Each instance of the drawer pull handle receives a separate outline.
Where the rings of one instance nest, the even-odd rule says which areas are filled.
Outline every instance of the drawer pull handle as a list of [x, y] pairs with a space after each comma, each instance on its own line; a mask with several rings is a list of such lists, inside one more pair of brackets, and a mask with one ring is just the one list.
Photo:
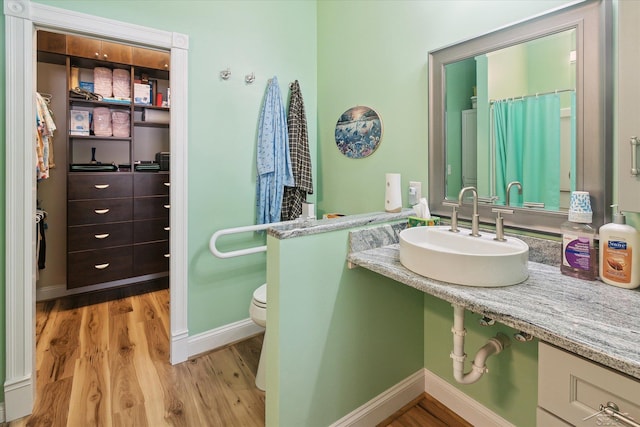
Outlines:
[[165, 259], [166, 258], [170, 258], [170, 254], [164, 254]]
[[101, 214], [99, 215], [105, 214], [109, 212], [109, 211], [108, 207], [107, 209], [96, 209], [93, 211], [97, 214]]
[[109, 187], [111, 185], [107, 184], [97, 184], [93, 186], [97, 189], [105, 189]]
[[169, 231], [170, 229], [170, 227], [164, 227], [165, 232], [166, 231]]
[[620, 412], [618, 405], [612, 402], [607, 402], [606, 406], [601, 404], [600, 407], [600, 411], [609, 416], [626, 425], [633, 427], [640, 427], [640, 424], [628, 416], [624, 413]]
[[169, 209], [170, 209], [170, 204], [166, 204], [165, 203], [164, 208]]
[[634, 136], [630, 138], [631, 152], [631, 170], [630, 172], [632, 176], [638, 176], [639, 172], [638, 166], [637, 163], [637, 148], [639, 144], [640, 146], [640, 139]]
[[170, 187], [170, 182], [164, 182], [164, 184], [166, 187]]
[[109, 233], [106, 233], [102, 234], [97, 234], [93, 236], [97, 239], [104, 239], [108, 237], [109, 237], [110, 234]]
[[106, 268], [110, 265], [109, 263], [106, 263], [102, 264], [94, 265], [95, 268], [101, 270], [105, 269]]

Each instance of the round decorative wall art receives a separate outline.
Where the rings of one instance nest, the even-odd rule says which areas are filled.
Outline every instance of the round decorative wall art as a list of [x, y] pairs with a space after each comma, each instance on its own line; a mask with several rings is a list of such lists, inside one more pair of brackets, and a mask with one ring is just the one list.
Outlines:
[[336, 125], [335, 132], [335, 138], [337, 146], [341, 153], [347, 157], [356, 159], [370, 156], [377, 148], [380, 143], [383, 131], [382, 126], [382, 120], [376, 111], [371, 108], [363, 106], [357, 106], [349, 109], [341, 115]]

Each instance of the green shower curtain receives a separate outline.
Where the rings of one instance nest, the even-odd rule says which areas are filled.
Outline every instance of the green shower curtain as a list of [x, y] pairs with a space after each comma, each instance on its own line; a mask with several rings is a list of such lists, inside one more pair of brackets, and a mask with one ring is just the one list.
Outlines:
[[532, 96], [519, 99], [494, 102], [494, 127], [496, 150], [496, 192], [500, 202], [505, 203], [506, 187], [510, 181], [518, 181], [522, 183], [522, 196], [513, 189], [510, 197], [511, 205], [522, 206], [523, 202], [543, 203], [546, 209], [559, 209], [560, 199], [560, 180], [559, 173], [551, 173], [547, 171], [560, 171], [560, 99], [558, 94], [547, 95]]

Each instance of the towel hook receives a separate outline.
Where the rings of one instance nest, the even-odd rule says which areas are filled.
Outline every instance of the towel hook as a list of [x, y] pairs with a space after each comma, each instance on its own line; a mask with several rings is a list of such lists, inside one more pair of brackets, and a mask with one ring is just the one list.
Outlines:
[[255, 80], [255, 74], [254, 72], [250, 72], [252, 73], [250, 74], [245, 75], [245, 83], [248, 84], [252, 84]]
[[229, 68], [228, 67], [224, 70], [220, 71], [220, 78], [224, 80], [228, 80], [230, 78], [231, 74], [231, 72]]

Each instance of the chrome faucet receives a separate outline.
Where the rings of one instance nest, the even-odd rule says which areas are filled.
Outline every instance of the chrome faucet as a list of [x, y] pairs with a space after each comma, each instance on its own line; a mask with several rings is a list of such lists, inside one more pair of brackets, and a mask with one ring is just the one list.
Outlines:
[[459, 194], [458, 203], [459, 206], [462, 206], [463, 196], [467, 191], [471, 191], [473, 196], [473, 206], [472, 227], [471, 236], [477, 237], [480, 236], [479, 231], [479, 225], [478, 202], [478, 194], [476, 188], [472, 186], [462, 188]]
[[505, 206], [510, 206], [510, 191], [512, 187], [514, 185], [518, 187], [518, 194], [522, 195], [522, 184], [518, 181], [512, 181], [507, 185], [506, 190], [506, 197]]

